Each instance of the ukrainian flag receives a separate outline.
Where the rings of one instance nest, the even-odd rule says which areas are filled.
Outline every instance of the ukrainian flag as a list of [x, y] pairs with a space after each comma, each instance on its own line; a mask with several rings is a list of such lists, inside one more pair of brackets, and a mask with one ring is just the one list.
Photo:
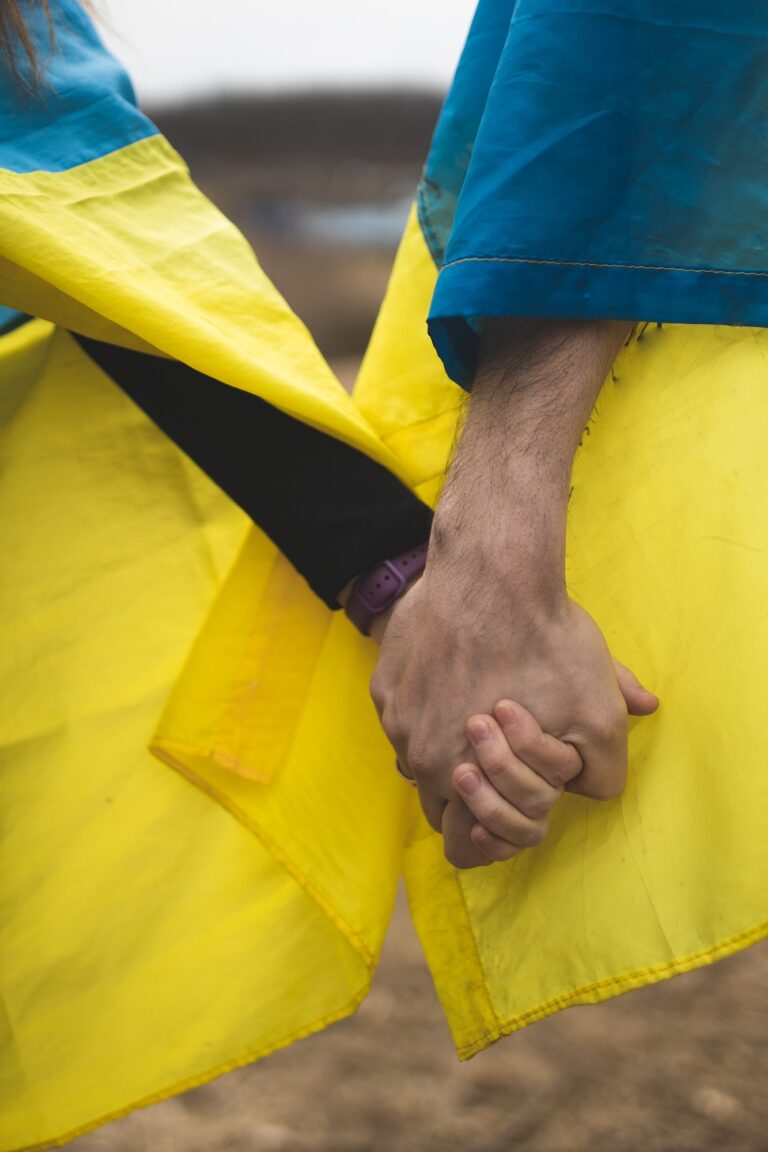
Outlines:
[[569, 526], [569, 590], [597, 617], [613, 650], [661, 693], [663, 708], [631, 731], [631, 779], [624, 797], [603, 806], [567, 796], [557, 808], [546, 844], [508, 864], [468, 873], [454, 872], [398, 774], [367, 694], [375, 648], [317, 600], [264, 536], [83, 356], [67, 330], [172, 356], [370, 453], [431, 500], [438, 490], [464, 394], [446, 375], [425, 330], [438, 268], [415, 212], [409, 224], [354, 398], [345, 395], [301, 325], [265, 278], [243, 238], [192, 185], [181, 160], [136, 107], [129, 83], [74, 0], [56, 6], [57, 48], [42, 97], [24, 98], [7, 79], [0, 94], [0, 304], [36, 318], [0, 338], [0, 521], [3, 525], [0, 750], [2, 801], [0, 1147], [6, 1152], [60, 1144], [103, 1122], [256, 1059], [353, 1011], [369, 988], [401, 875], [460, 1057], [470, 1056], [505, 1034], [570, 1004], [594, 1002], [732, 953], [766, 934], [768, 746], [760, 716], [768, 670], [768, 621], [762, 599], [768, 578], [766, 341], [763, 331], [681, 326], [643, 331], [623, 350], [577, 458]]

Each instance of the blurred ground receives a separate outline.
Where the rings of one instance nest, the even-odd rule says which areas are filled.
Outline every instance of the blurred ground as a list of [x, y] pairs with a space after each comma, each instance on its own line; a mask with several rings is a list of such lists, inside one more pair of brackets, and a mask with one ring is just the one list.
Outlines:
[[507, 1038], [466, 1064], [458, 1063], [403, 902], [398, 907], [372, 993], [354, 1017], [269, 1058], [178, 1098], [142, 1111], [75, 1142], [73, 1152], [708, 1152], [768, 1152], [768, 946], [762, 945], [708, 968], [599, 1006], [571, 1009]]
[[[268, 1059], [179, 1098], [140, 1112], [74, 1143], [75, 1152], [647, 1152], [768, 1152], [768, 944], [707, 969], [593, 1008], [574, 1009], [516, 1034], [463, 1066], [457, 1060], [403, 903], [399, 904], [372, 993], [357, 1016]], [[161, 126], [186, 157], [198, 182], [253, 241], [263, 265], [310, 328], [346, 384], [350, 383], [374, 318], [440, 101], [431, 95], [316, 96], [276, 101], [236, 101], [156, 114]]]

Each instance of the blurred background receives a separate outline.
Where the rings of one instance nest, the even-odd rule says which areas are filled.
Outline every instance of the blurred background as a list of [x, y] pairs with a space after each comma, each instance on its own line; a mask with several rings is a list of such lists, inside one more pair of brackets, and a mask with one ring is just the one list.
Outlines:
[[95, 0], [105, 38], [131, 70], [142, 103], [186, 159], [197, 182], [251, 240], [264, 267], [330, 357], [354, 357], [364, 350], [441, 104], [475, 7], [470, 0], [364, 0], [279, 0], [219, 0], [211, 4], [181, 0]]
[[[765, 944], [715, 966], [594, 1008], [573, 1009], [516, 1034], [463, 1066], [457, 1061], [403, 901], [399, 902], [373, 991], [356, 1016], [267, 1059], [173, 1100], [144, 1110], [75, 1142], [77, 1152], [575, 1152], [768, 1152], [768, 949]], [[472, 15], [473, 0], [283, 0], [269, 5], [262, 0], [96, 0], [99, 18], [111, 48], [130, 66], [143, 104], [189, 163], [196, 181], [250, 238], [263, 265], [304, 321], [345, 382], [350, 383], [367, 341], [441, 102]]]

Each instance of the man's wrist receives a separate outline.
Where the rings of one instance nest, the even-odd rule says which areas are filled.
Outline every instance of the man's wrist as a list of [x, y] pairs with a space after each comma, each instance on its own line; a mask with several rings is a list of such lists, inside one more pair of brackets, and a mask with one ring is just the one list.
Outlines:
[[436, 518], [430, 543], [429, 562], [426, 575], [430, 582], [461, 602], [500, 599], [521, 608], [535, 606], [547, 615], [555, 613], [567, 598], [564, 571], [564, 543], [558, 535], [540, 533], [532, 529], [529, 521], [507, 523], [503, 531], [488, 533], [485, 529], [456, 532], [448, 525]]
[[540, 586], [543, 594], [550, 595], [564, 587], [565, 540], [568, 491], [566, 486], [542, 481], [529, 483], [518, 473], [490, 476], [491, 483], [466, 488], [461, 482], [449, 486], [435, 513], [430, 540], [430, 563], [443, 567], [468, 567], [478, 580], [502, 579], [514, 582], [516, 586]]
[[556, 607], [565, 601], [565, 543], [567, 506], [573, 454], [602, 382], [628, 326], [612, 322], [538, 321], [487, 321], [478, 371], [464, 428], [435, 517], [430, 544], [430, 561], [450, 579], [469, 579], [468, 571], [478, 583], [497, 585], [504, 596], [511, 587], [518, 598]]

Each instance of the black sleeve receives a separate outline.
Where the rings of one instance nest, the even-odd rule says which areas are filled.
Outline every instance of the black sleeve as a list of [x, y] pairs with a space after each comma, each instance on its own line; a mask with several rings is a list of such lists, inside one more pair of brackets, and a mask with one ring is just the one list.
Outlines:
[[432, 512], [393, 475], [364, 454], [292, 418], [261, 399], [212, 379], [181, 363], [74, 336], [86, 353], [166, 434], [266, 532], [328, 606], [338, 607], [335, 597], [351, 579], [381, 561], [429, 538]]

